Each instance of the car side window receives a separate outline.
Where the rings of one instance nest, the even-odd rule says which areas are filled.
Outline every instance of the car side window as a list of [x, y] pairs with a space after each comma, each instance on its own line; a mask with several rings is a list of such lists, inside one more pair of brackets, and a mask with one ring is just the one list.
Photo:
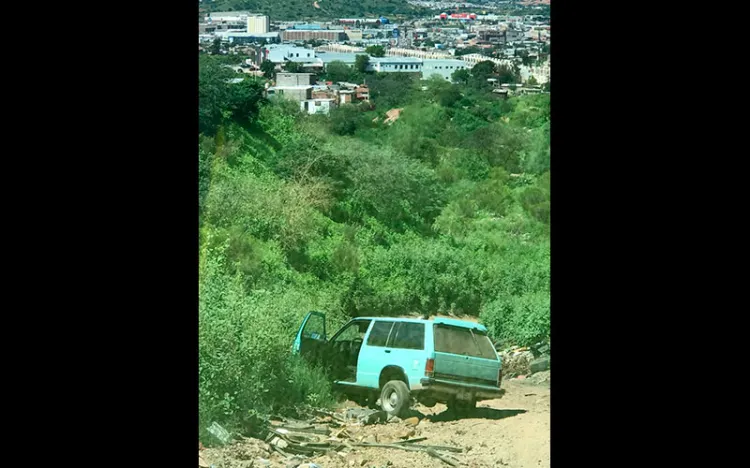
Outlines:
[[325, 318], [319, 315], [311, 315], [308, 320], [302, 332], [302, 338], [321, 339], [325, 334]]
[[363, 340], [370, 323], [370, 320], [358, 320], [351, 323], [337, 335], [334, 341], [338, 342], [340, 341], [344, 341]]
[[390, 333], [393, 326], [394, 322], [390, 321], [376, 321], [373, 326], [367, 341], [367, 346], [374, 346], [385, 347]]
[[394, 348], [424, 350], [425, 325], [420, 323], [399, 322], [401, 323], [397, 323], [392, 334], [389, 346]]

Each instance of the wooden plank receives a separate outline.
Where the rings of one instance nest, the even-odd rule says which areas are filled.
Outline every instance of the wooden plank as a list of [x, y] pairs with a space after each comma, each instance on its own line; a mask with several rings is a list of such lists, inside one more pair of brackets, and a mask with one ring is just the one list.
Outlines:
[[[438, 453], [435, 449], [427, 447], [414, 445], [407, 446], [396, 444], [363, 443], [352, 444], [359, 447], [372, 447], [391, 448], [415, 452], [423, 452], [452, 466], [459, 466], [458, 462], [448, 458]], [[456, 450], [455, 446], [450, 449]]]

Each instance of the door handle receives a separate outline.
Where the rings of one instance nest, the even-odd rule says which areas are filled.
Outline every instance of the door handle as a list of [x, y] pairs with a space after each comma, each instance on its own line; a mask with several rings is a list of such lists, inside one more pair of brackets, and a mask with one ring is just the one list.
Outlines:
[[388, 349], [387, 350], [386, 348], [385, 353], [389, 353], [392, 351]]

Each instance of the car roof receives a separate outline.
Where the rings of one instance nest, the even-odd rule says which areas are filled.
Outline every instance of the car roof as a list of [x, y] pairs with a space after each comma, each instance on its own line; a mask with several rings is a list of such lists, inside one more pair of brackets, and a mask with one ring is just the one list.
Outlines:
[[430, 320], [393, 317], [357, 317], [352, 320], [370, 320], [383, 321], [385, 320], [397, 322], [420, 323], [431, 324], [429, 323], [439, 324], [443, 324], [451, 326], [476, 329], [487, 332], [487, 328], [483, 325], [475, 322], [464, 320], [455, 319], [443, 317], [436, 317]]

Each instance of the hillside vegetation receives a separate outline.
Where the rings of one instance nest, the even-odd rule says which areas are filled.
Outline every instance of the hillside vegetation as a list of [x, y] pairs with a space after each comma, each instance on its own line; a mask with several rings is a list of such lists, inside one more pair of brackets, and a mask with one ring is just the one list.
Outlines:
[[[464, 85], [452, 85], [439, 78], [421, 81], [402, 74], [368, 75], [374, 107], [348, 104], [325, 116], [301, 115], [298, 103], [263, 101], [261, 82], [226, 83], [233, 71], [219, 66], [211, 56], [201, 56], [199, 101], [200, 279], [200, 422], [203, 429], [215, 420], [233, 427], [251, 428], [263, 416], [304, 402], [322, 406], [334, 401], [325, 375], [290, 356], [292, 341], [305, 312], [316, 309], [327, 313], [331, 332], [353, 316], [420, 314], [466, 314], [478, 317], [503, 344], [529, 344], [549, 336], [550, 207], [549, 95], [534, 95], [503, 100], [486, 89], [487, 66], [478, 67], [476, 76], [463, 74]], [[386, 110], [403, 107], [400, 118], [390, 125], [383, 123]]]
[[200, 4], [209, 11], [232, 11], [245, 10], [255, 13], [265, 13], [274, 21], [283, 20], [298, 20], [308, 18], [336, 18], [359, 17], [375, 17], [393, 15], [406, 15], [413, 14], [418, 8], [408, 4], [406, 0], [317, 0], [318, 8], [313, 5], [313, 0], [285, 0], [281, 2], [270, 0], [217, 0], [213, 2]]

